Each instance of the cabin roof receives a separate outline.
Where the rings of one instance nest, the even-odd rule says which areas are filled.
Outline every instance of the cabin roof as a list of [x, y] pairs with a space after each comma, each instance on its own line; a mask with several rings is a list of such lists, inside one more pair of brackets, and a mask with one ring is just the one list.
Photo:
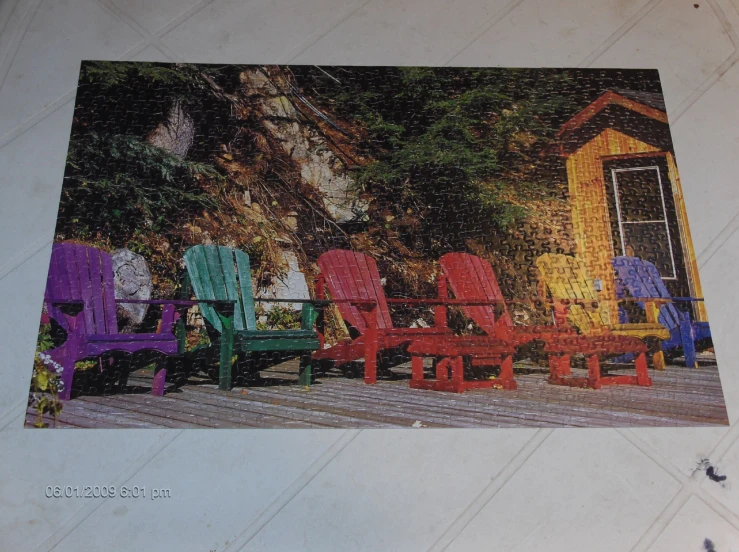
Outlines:
[[[667, 127], [668, 121], [664, 101], [660, 94], [622, 89], [610, 89], [604, 93], [564, 123], [556, 134], [557, 142], [545, 150], [543, 154], [554, 153], [566, 155], [607, 127], [622, 131], [640, 138], [639, 134], [652, 134], [652, 140], [645, 136], [647, 142], [658, 141], [660, 146], [664, 140], [664, 130], [658, 130], [654, 127]], [[635, 114], [640, 122], [636, 123]], [[642, 128], [644, 132], [638, 132]]]

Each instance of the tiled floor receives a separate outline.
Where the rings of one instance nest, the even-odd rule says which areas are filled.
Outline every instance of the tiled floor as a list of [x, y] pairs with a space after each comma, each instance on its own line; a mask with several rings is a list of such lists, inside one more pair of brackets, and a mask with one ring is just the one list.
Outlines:
[[[588, 3], [560, 0], [5, 0], [0, 3], [0, 186], [0, 280], [2, 353], [0, 361], [0, 550], [351, 550], [490, 550], [739, 551], [739, 431], [736, 427], [609, 430], [396, 430], [184, 431], [144, 430], [37, 432], [22, 429], [28, 378], [64, 162], [79, 60], [83, 58], [163, 61], [649, 67], [660, 68], [731, 421], [739, 417], [739, 342], [736, 338], [739, 301], [733, 279], [739, 268], [739, 51], [739, 0], [603, 0]], [[125, 485], [170, 488], [172, 499], [46, 499], [46, 485]], [[721, 485], [694, 467], [705, 457], [728, 479]]]

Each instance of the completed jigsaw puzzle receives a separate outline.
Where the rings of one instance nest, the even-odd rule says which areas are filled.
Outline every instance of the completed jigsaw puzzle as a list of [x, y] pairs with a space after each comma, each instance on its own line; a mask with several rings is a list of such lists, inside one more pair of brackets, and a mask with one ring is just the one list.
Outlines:
[[26, 425], [30, 427], [242, 427], [246, 428], [375, 427], [596, 427], [726, 425], [728, 421], [658, 72], [651, 70], [271, 66], [170, 64], [83, 61], [33, 368]]

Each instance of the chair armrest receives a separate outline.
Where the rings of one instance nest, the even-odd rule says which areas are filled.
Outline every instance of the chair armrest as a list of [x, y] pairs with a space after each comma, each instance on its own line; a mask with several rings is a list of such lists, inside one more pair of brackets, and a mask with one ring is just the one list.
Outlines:
[[191, 307], [200, 303], [213, 304], [235, 304], [235, 300], [160, 300], [156, 299], [152, 300], [128, 299], [116, 299], [115, 303], [132, 304], [152, 304], [169, 305], [187, 307]]

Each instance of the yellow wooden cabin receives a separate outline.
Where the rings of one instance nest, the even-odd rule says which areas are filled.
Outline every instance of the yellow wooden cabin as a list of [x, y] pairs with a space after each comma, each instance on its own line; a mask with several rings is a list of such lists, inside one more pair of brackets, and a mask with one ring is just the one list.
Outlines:
[[[655, 264], [673, 297], [703, 297], [663, 99], [659, 94], [621, 90], [612, 90], [606, 92], [566, 122], [558, 133], [557, 153], [566, 159], [574, 236], [577, 246], [576, 255], [584, 260], [591, 277], [601, 281], [600, 297], [605, 316], [614, 324], [619, 322], [612, 259], [621, 255], [640, 257]], [[695, 303], [694, 318], [700, 321], [707, 320], [703, 303]]]

